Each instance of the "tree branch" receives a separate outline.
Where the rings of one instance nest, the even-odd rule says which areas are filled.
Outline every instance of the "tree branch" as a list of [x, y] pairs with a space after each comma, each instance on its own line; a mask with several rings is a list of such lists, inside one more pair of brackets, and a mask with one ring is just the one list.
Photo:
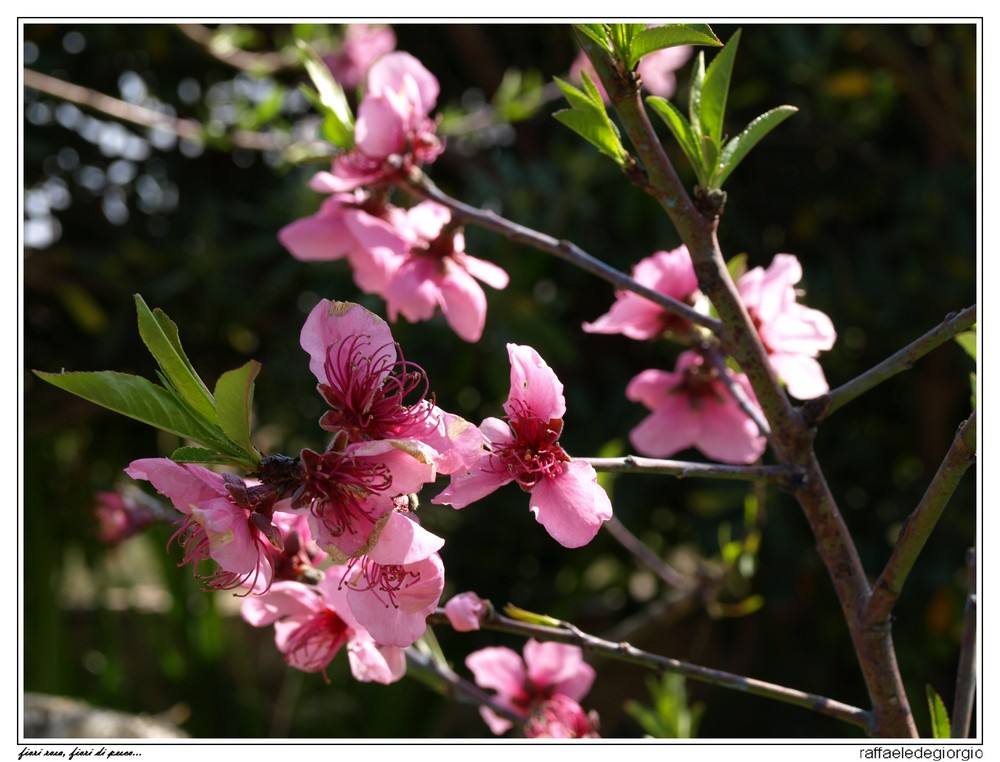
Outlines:
[[773, 466], [750, 465], [746, 466], [715, 463], [703, 463], [651, 458], [630, 455], [617, 458], [576, 457], [572, 460], [587, 462], [597, 471], [619, 473], [646, 473], [671, 475], [681, 478], [689, 477], [772, 482], [790, 489], [804, 478], [804, 471], [798, 467], [781, 465]]
[[413, 169], [404, 186], [419, 197], [432, 200], [450, 209], [464, 221], [496, 232], [511, 240], [554, 255], [579, 267], [605, 280], [620, 289], [634, 292], [672, 313], [715, 332], [720, 328], [719, 321], [696, 311], [688, 305], [639, 283], [632, 278], [597, 259], [569, 241], [559, 240], [506, 219], [489, 210], [478, 209], [448, 196], [418, 169]]
[[977, 417], [974, 410], [972, 415], [960, 425], [952, 444], [918, 505], [904, 523], [890, 558], [875, 584], [873, 593], [864, 614], [864, 621], [867, 628], [887, 627], [891, 612], [897, 601], [907, 577], [964, 473], [975, 460]]
[[616, 517], [613, 516], [602, 525], [614, 539], [634, 557], [646, 566], [670, 586], [685, 592], [697, 588], [697, 583], [679, 572], [663, 560], [637, 537]]
[[887, 358], [859, 376], [824, 395], [808, 401], [802, 405], [803, 418], [811, 425], [816, 424], [846, 404], [897, 374], [911, 368], [917, 360], [951, 339], [961, 332], [970, 329], [977, 319], [977, 304], [956, 313], [951, 313], [937, 326], [907, 346]]
[[[627, 643], [609, 641], [583, 632], [568, 623], [557, 622], [561, 626], [551, 626], [529, 623], [501, 615], [490, 606], [490, 613], [481, 623], [481, 628], [544, 640], [560, 642], [578, 646], [586, 652], [660, 671], [681, 674], [691, 679], [725, 688], [759, 696], [808, 709], [870, 731], [872, 718], [869, 712], [825, 697], [730, 673], [701, 666], [640, 650]], [[448, 623], [447, 615], [440, 609], [429, 617], [428, 622]]]
[[[118, 99], [78, 85], [25, 68], [22, 73], [24, 86], [46, 94], [107, 115], [115, 119], [148, 128], [167, 131], [181, 138], [207, 144], [220, 139], [211, 135], [205, 126], [195, 120], [176, 117]], [[259, 151], [277, 150], [283, 147], [270, 135], [242, 130], [235, 130], [225, 135], [224, 139], [236, 147]]]
[[803, 467], [805, 477], [794, 492], [815, 538], [817, 550], [833, 583], [871, 700], [873, 721], [868, 730], [876, 735], [917, 737], [917, 731], [898, 667], [890, 630], [864, 630], [861, 617], [871, 592], [857, 549], [812, 449], [814, 433], [791, 404], [770, 363], [768, 355], [727, 270], [717, 239], [718, 216], [704, 216], [696, 207], [680, 181], [646, 113], [634, 73], [626, 71], [603, 47], [583, 33], [577, 33], [577, 40], [590, 59], [606, 89], [647, 176], [649, 193], [660, 202], [691, 254], [699, 284], [716, 309], [724, 327], [718, 336], [723, 350], [733, 357], [747, 376], [771, 429], [771, 445], [779, 462]]
[[180, 23], [176, 26], [186, 37], [197, 44], [215, 59], [236, 69], [259, 75], [272, 74], [285, 70], [302, 67], [294, 57], [286, 57], [278, 52], [252, 52], [221, 42], [215, 31], [201, 24]]

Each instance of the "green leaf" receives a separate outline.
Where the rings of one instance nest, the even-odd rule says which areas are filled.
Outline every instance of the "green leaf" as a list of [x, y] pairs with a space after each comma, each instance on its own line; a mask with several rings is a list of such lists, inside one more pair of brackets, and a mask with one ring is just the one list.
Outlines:
[[598, 90], [586, 72], [582, 72], [584, 91], [580, 90], [558, 78], [554, 78], [572, 108], [554, 113], [555, 118], [581, 136], [620, 165], [624, 164], [627, 154], [621, 140], [617, 129], [608, 116], [605, 106]]
[[185, 446], [176, 449], [171, 455], [170, 459], [176, 462], [185, 463], [195, 463], [215, 465], [239, 465], [243, 461], [236, 461], [235, 463], [233, 458], [223, 455], [217, 453], [212, 450], [197, 447]]
[[702, 136], [700, 145], [703, 165], [706, 175], [709, 179], [709, 187], [717, 187], [712, 182], [712, 178], [715, 172], [719, 155], [719, 146], [715, 139], [707, 135]]
[[593, 40], [605, 50], [611, 53], [611, 45], [608, 36], [608, 29], [604, 24], [598, 23], [589, 23], [587, 24], [577, 24], [573, 27]]
[[625, 64], [630, 70], [633, 66], [632, 43], [635, 36], [645, 30], [645, 24], [609, 24], [611, 38], [614, 46], [614, 52], [617, 58]]
[[554, 118], [578, 134], [593, 145], [600, 151], [620, 164], [624, 162], [624, 150], [619, 140], [610, 127], [596, 115], [574, 110], [563, 110], [553, 114]]
[[926, 687], [926, 692], [931, 719], [932, 732], [932, 736], [937, 739], [951, 738], [951, 729], [949, 717], [943, 701], [933, 688], [928, 684]]
[[770, 110], [753, 120], [741, 133], [730, 140], [723, 149], [715, 172], [714, 183], [712, 187], [721, 187], [724, 182], [735, 168], [760, 140], [786, 119], [799, 110], [795, 107], [783, 105]]
[[719, 46], [723, 44], [707, 24], [666, 24], [661, 26], [650, 27], [640, 32], [633, 38], [630, 51], [632, 59], [628, 65], [631, 69], [638, 63], [641, 58], [657, 50], [684, 45], [698, 45]]
[[62, 389], [94, 403], [180, 437], [208, 445], [215, 445], [217, 440], [223, 438], [221, 430], [196, 417], [176, 394], [141, 377], [112, 371], [50, 373], [34, 371], [37, 376]]
[[698, 109], [703, 134], [713, 137], [718, 144], [722, 144], [723, 130], [723, 123], [733, 67], [741, 33], [741, 29], [737, 31], [715, 57], [707, 70], [702, 84]]
[[[303, 41], [297, 39], [296, 44], [307, 72], [316, 90], [315, 96], [309, 98], [319, 109], [324, 116], [323, 130], [324, 136], [341, 149], [348, 150], [353, 146], [354, 118], [342, 87], [333, 76], [329, 68], [315, 50]], [[309, 96], [306, 87], [302, 89]]]
[[971, 358], [975, 363], [977, 360], [977, 325], [974, 324], [972, 328], [968, 331], [962, 332], [956, 335], [954, 340]]
[[649, 96], [646, 101], [650, 106], [661, 118], [673, 134], [699, 179], [699, 183], [704, 185], [708, 178], [702, 161], [701, 150], [692, 128], [688, 121], [680, 111], [666, 99], [656, 96]]
[[188, 406], [207, 421], [213, 424], [216, 419], [214, 401], [210, 392], [193, 368], [180, 343], [177, 327], [161, 309], [151, 311], [138, 293], [135, 297], [140, 336], [158, 364], [165, 377]]
[[699, 52], [693, 65], [689, 87], [689, 102], [688, 107], [691, 129], [696, 136], [702, 136], [703, 132], [701, 118], [701, 96], [705, 75], [704, 52]]
[[216, 383], [215, 392], [216, 409], [219, 425], [229, 439], [257, 459], [256, 451], [251, 442], [250, 423], [250, 413], [253, 397], [254, 381], [262, 366], [256, 361], [252, 360], [241, 367], [222, 374]]

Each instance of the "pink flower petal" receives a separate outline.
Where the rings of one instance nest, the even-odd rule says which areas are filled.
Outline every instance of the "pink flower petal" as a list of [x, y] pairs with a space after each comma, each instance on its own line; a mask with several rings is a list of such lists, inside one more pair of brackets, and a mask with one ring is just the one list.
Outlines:
[[517, 402], [538, 418], [544, 421], [562, 418], [567, 408], [563, 392], [564, 387], [555, 374], [534, 349], [528, 346], [520, 346], [513, 343], [506, 345], [511, 365], [511, 390], [504, 408], [509, 415], [516, 418], [522, 413]]
[[564, 465], [563, 474], [554, 478], [542, 478], [531, 490], [530, 509], [552, 537], [565, 547], [580, 547], [590, 542], [599, 530], [603, 522], [612, 517], [612, 507], [605, 490], [596, 483], [597, 474], [590, 464], [580, 461], [574, 461]]
[[527, 675], [534, 685], [552, 687], [554, 693], [563, 694], [574, 700], [579, 701], [589, 692], [597, 673], [592, 666], [583, 661], [583, 651], [577, 646], [552, 642], [540, 642], [532, 639], [526, 642], [524, 648], [524, 659], [527, 666]]

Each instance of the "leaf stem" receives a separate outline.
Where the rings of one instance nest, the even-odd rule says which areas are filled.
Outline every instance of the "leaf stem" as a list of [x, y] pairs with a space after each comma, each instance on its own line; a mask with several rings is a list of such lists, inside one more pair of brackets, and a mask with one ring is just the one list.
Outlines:
[[976, 676], [975, 661], [977, 646], [977, 568], [975, 548], [969, 548], [966, 555], [966, 564], [968, 576], [968, 594], [964, 613], [961, 646], [956, 682], [954, 705], [951, 720], [953, 738], [968, 738], [971, 724], [972, 709], [976, 691]]

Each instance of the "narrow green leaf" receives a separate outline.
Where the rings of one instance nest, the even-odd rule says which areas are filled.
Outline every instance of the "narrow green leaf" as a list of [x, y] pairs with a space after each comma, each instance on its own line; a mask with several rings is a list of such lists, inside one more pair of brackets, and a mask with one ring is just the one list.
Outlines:
[[183, 350], [179, 338], [177, 327], [166, 314], [159, 309], [151, 311], [138, 293], [135, 297], [140, 336], [171, 385], [191, 408], [208, 422], [212, 423], [216, 420], [214, 402], [211, 394], [194, 369]]
[[38, 377], [62, 389], [101, 406], [180, 437], [205, 444], [214, 444], [216, 439], [222, 437], [222, 432], [196, 417], [174, 393], [142, 377], [110, 371], [49, 373], [34, 371]]
[[724, 118], [733, 67], [741, 33], [741, 29], [737, 31], [715, 57], [706, 72], [700, 95], [699, 114], [704, 134], [713, 137], [718, 144], [722, 143]]
[[553, 116], [559, 121], [580, 135], [620, 165], [624, 163], [627, 153], [622, 143], [617, 129], [609, 117], [599, 92], [587, 73], [583, 71], [582, 75], [584, 90], [580, 90], [562, 80], [554, 78], [573, 109], [556, 112]]
[[657, 96], [651, 96], [647, 98], [647, 102], [657, 115], [659, 115], [673, 134], [699, 179], [699, 183], [703, 185], [708, 176], [705, 172], [700, 147], [691, 126], [680, 110], [667, 100]]
[[721, 187], [730, 174], [760, 140], [786, 119], [799, 110], [795, 107], [785, 105], [774, 108], [753, 120], [743, 131], [728, 142], [721, 153], [715, 174], [713, 187]]
[[931, 720], [933, 738], [942, 739], [951, 738], [951, 729], [949, 716], [942, 700], [935, 690], [929, 684], [925, 686]]
[[[734, 256], [726, 263], [731, 279], [735, 282], [747, 272], [747, 265], [748, 255], [744, 252]], [[749, 506], [750, 496], [748, 496], [744, 503], [749, 511]], [[745, 523], [753, 523], [753, 519], [745, 516]], [[754, 501], [754, 512], [756, 512], [756, 501]]]
[[630, 52], [633, 60], [629, 64], [629, 68], [633, 67], [645, 56], [657, 50], [676, 46], [691, 45], [719, 46], [723, 44], [707, 24], [666, 24], [661, 26], [649, 27], [635, 35], [632, 41]]
[[607, 27], [603, 24], [597, 23], [590, 23], [586, 24], [577, 24], [573, 26], [588, 37], [593, 40], [605, 50], [611, 53], [611, 44], [609, 40]]
[[634, 37], [644, 30], [646, 25], [641, 23], [639, 24], [610, 24], [609, 27], [616, 57], [625, 64], [627, 68], [632, 68], [634, 64], [633, 62], [632, 45]]
[[185, 446], [176, 449], [171, 455], [170, 459], [177, 462], [186, 463], [193, 463], [217, 465], [239, 465], [245, 463], [245, 461], [237, 460], [227, 456], [217, 453], [212, 450], [197, 447]]
[[709, 183], [709, 187], [716, 187], [710, 179], [713, 177], [719, 154], [719, 146], [713, 137], [707, 135], [703, 135], [700, 144], [703, 166], [706, 171], [706, 175], [710, 178]]
[[693, 133], [697, 136], [704, 135], [701, 120], [701, 96], [705, 75], [704, 52], [699, 52], [693, 65], [689, 87], [689, 102], [688, 106], [689, 120]]
[[619, 164], [624, 162], [625, 153], [620, 141], [609, 123], [602, 121], [598, 115], [577, 110], [564, 110], [554, 113], [553, 117], [588, 141], [600, 151], [611, 158]]
[[241, 367], [222, 374], [216, 383], [215, 394], [216, 409], [219, 425], [227, 437], [256, 458], [256, 451], [251, 442], [250, 421], [250, 413], [253, 397], [254, 381], [262, 366], [256, 361], [252, 360]]
[[331, 121], [329, 127], [324, 124], [325, 132], [336, 138], [335, 145], [348, 151], [353, 145], [354, 118], [342, 87], [333, 76], [329, 68], [315, 50], [302, 40], [297, 40], [296, 44], [307, 72], [316, 90], [318, 100], [313, 100], [314, 105], [318, 105], [324, 116], [324, 122]]
[[596, 106], [587, 94], [569, 83], [555, 76], [553, 79], [562, 92], [567, 101], [572, 108], [585, 111], [595, 110]]

